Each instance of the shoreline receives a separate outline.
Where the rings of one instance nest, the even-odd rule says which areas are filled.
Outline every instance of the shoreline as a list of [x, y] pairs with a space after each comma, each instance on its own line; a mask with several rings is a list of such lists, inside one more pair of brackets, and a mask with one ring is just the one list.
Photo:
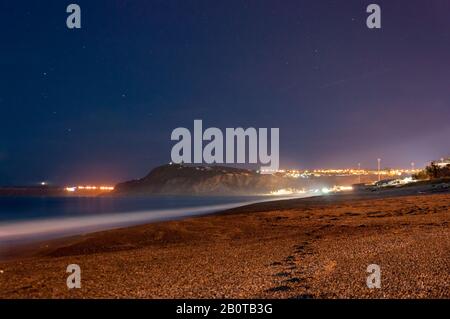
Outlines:
[[[104, 232], [130, 228], [141, 226], [193, 218], [199, 218], [212, 215], [235, 214], [241, 212], [260, 212], [269, 211], [276, 208], [276, 206], [281, 204], [286, 208], [297, 205], [299, 200], [303, 202], [308, 200], [317, 198], [324, 201], [329, 200], [335, 201], [366, 197], [369, 198], [386, 198], [392, 196], [406, 196], [417, 193], [419, 189], [415, 188], [381, 190], [377, 192], [362, 192], [338, 193], [323, 195], [313, 195], [302, 197], [289, 196], [263, 200], [219, 205], [213, 205], [201, 207], [190, 207], [194, 212], [186, 214], [187, 208], [159, 210], [155, 211], [149, 211], [152, 215], [156, 212], [161, 211], [160, 217], [156, 216], [134, 223], [129, 222], [115, 225], [86, 228], [78, 227], [73, 233], [69, 232], [63, 233], [35, 235], [36, 237], [21, 239], [23, 240], [9, 239], [7, 243], [0, 246], [0, 262], [5, 261], [9, 261], [22, 258], [32, 257], [34, 251], [38, 251], [42, 248], [57, 243], [63, 244], [68, 243], [82, 236], [92, 235]], [[76, 218], [57, 218], [38, 220], [37, 222], [44, 225], [48, 223], [63, 221], [76, 221], [94, 219], [91, 217], [80, 217]], [[144, 210], [141, 212], [122, 213], [116, 213], [100, 217], [103, 219], [112, 216], [122, 217], [120, 219], [126, 220], [130, 217], [137, 216], [145, 214]], [[27, 221], [17, 223], [27, 225]]]
[[63, 241], [68, 238], [100, 232], [168, 221], [182, 220], [186, 218], [199, 217], [215, 214], [220, 214], [230, 210], [250, 205], [275, 201], [306, 198], [315, 196], [276, 196], [260, 195], [260, 199], [256, 200], [256, 196], [242, 197], [240, 201], [212, 205], [210, 204], [197, 206], [151, 209], [145, 210], [116, 212], [102, 215], [69, 217], [52, 217], [30, 220], [16, 220], [8, 221], [0, 225], [0, 261], [11, 259], [11, 256], [4, 256], [6, 251], [15, 251], [15, 250], [29, 247], [56, 240]]
[[[0, 298], [30, 297], [37, 298], [201, 298], [391, 298], [449, 298], [450, 250], [450, 195], [448, 191], [434, 194], [417, 194], [418, 190], [410, 189], [406, 192], [386, 191], [367, 194], [344, 194], [252, 204], [210, 215], [142, 225], [110, 230], [40, 243], [12, 260], [0, 262], [1, 276], [9, 279], [0, 281]], [[385, 289], [373, 291], [365, 286], [366, 266], [378, 262], [383, 269]], [[83, 288], [69, 291], [65, 285], [65, 266], [77, 262], [83, 270]]]
[[[3, 233], [8, 232], [8, 227], [17, 231], [18, 226], [25, 225], [28, 229], [30, 224], [47, 225], [57, 223], [61, 225], [65, 223], [64, 231], [42, 232], [19, 239], [8, 237], [3, 245], [0, 245], [0, 262], [21, 257], [23, 251], [29, 252], [40, 246], [57, 241], [62, 242], [78, 237], [111, 230], [116, 230], [144, 225], [211, 215], [229, 214], [243, 210], [247, 212], [254, 211], [266, 211], [277, 205], [278, 202], [282, 202], [286, 208], [299, 202], [313, 198], [321, 198], [325, 201], [331, 199], [336, 202], [341, 199], [346, 200], [354, 198], [385, 198], [393, 196], [404, 196], [413, 195], [422, 192], [430, 192], [430, 184], [409, 187], [381, 189], [375, 192], [367, 191], [357, 191], [316, 195], [312, 193], [307, 196], [301, 196], [289, 195], [270, 198], [265, 195], [259, 195], [266, 200], [230, 203], [226, 204], [188, 207], [183, 208], [128, 212], [117, 212], [102, 216], [54, 218], [37, 220], [32, 222], [24, 221], [16, 221], [12, 223], [4, 223], [8, 226]], [[104, 225], [90, 222], [96, 219], [107, 220]], [[110, 222], [111, 217], [123, 221]], [[84, 221], [88, 224], [84, 226], [78, 225]], [[134, 222], [129, 220], [134, 218], [138, 220]], [[0, 225], [0, 234], [2, 234], [2, 229]], [[71, 226], [74, 230], [68, 231]]]

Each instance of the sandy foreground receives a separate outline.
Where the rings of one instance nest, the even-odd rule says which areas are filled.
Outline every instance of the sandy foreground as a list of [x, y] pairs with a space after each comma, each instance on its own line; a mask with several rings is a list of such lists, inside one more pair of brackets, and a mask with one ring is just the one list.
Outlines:
[[[21, 251], [2, 252], [11, 259], [0, 263], [0, 298], [286, 298], [450, 298], [450, 193], [387, 197], [344, 195], [256, 204], [215, 215], [152, 224], [102, 232], [44, 243]], [[77, 263], [81, 268], [82, 288], [69, 290], [66, 285], [66, 266]], [[381, 266], [381, 289], [369, 289], [366, 284], [367, 268], [371, 263]]]

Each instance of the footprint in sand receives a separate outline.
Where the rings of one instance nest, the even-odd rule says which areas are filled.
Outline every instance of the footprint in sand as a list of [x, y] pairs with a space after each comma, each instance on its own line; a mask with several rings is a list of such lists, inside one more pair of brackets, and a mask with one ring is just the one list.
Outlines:
[[279, 292], [288, 291], [292, 289], [288, 286], [282, 285], [283, 286], [279, 286], [271, 288], [268, 289], [267, 292]]

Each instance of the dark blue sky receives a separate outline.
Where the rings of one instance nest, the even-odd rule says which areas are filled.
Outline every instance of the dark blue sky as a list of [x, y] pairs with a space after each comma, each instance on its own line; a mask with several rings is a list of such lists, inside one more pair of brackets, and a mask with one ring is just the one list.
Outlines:
[[[426, 161], [448, 155], [450, 147], [450, 3], [446, 0], [410, 1], [288, 0], [167, 1], [80, 1], [12, 1], [0, 0], [0, 184], [31, 184], [44, 180], [54, 183], [109, 183], [142, 176], [154, 166], [170, 161], [170, 131], [179, 126], [191, 128], [195, 119], [203, 119], [205, 127], [280, 127], [281, 166], [300, 168], [335, 167], [355, 167], [359, 161], [363, 167], [375, 167], [377, 157], [382, 157], [384, 166], [408, 167], [411, 160], [422, 166]], [[369, 30], [366, 26], [366, 5], [377, 2], [382, 7], [382, 30]], [[75, 2], [82, 7], [82, 30], [69, 30], [66, 26], [66, 5]]]

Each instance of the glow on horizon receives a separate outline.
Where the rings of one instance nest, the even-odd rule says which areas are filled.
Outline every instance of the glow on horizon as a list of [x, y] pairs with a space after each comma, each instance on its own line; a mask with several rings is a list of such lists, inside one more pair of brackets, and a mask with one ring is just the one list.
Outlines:
[[75, 192], [78, 190], [86, 190], [90, 191], [94, 190], [110, 191], [114, 190], [114, 187], [112, 186], [93, 186], [90, 185], [86, 186], [70, 186], [63, 188], [68, 192]]

